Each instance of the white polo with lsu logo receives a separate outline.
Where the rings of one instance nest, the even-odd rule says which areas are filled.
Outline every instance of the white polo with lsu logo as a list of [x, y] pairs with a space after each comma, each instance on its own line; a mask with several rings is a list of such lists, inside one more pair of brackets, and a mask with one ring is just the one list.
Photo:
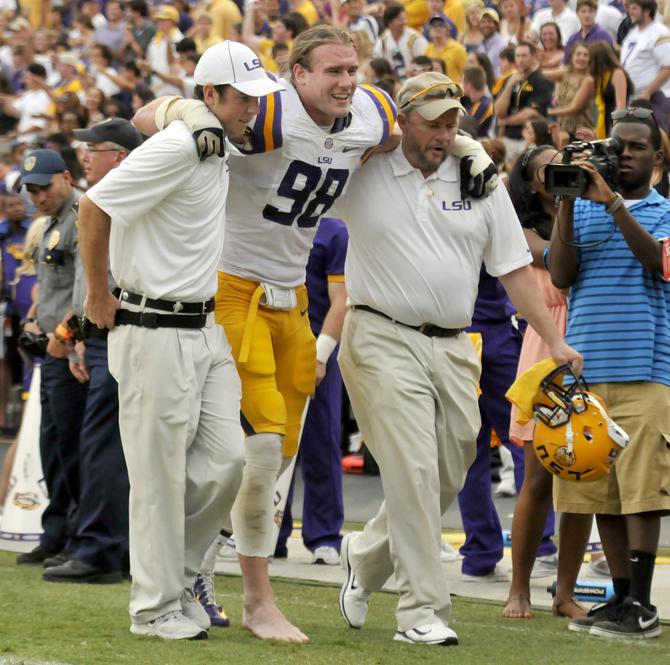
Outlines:
[[367, 305], [409, 326], [429, 323], [446, 328], [464, 328], [470, 325], [476, 298], [481, 264], [493, 276], [500, 276], [531, 263], [532, 258], [506, 188], [500, 186], [487, 198], [480, 200], [461, 200], [458, 160], [450, 155], [436, 171], [426, 178], [408, 162], [400, 146], [392, 152], [373, 156], [352, 180], [346, 198], [341, 207], [350, 235], [345, 271], [347, 291], [351, 305]]

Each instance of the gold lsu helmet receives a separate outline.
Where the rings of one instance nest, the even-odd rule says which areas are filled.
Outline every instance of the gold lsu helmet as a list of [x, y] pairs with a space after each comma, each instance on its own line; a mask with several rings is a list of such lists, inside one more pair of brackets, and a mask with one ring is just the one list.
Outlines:
[[[608, 474], [620, 453], [628, 445], [629, 437], [609, 416], [599, 396], [589, 391], [584, 378], [576, 376], [569, 365], [561, 365], [545, 376], [540, 385], [540, 389], [533, 408], [533, 416], [536, 421], [533, 442], [534, 449], [541, 463], [547, 470], [565, 480], [583, 482], [596, 480]], [[565, 376], [571, 377], [573, 382], [564, 387]]]

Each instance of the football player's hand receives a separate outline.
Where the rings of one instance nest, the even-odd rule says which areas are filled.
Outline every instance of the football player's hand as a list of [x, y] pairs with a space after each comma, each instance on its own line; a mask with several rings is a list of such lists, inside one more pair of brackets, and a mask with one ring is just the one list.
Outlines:
[[156, 126], [161, 130], [175, 120], [181, 120], [186, 124], [194, 139], [199, 158], [204, 160], [212, 156], [224, 157], [225, 136], [223, 128], [217, 117], [212, 113], [202, 101], [192, 99], [188, 100], [176, 97], [167, 100], [158, 107], [155, 117]]
[[461, 196], [464, 199], [468, 198], [477, 199], [488, 196], [498, 185], [498, 173], [494, 164], [480, 142], [467, 136], [457, 135], [452, 146], [451, 153], [460, 160]]

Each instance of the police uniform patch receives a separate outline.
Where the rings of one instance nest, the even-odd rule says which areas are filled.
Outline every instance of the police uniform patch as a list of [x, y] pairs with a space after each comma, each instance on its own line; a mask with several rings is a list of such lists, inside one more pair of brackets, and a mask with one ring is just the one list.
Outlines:
[[47, 246], [48, 250], [53, 250], [58, 244], [60, 240], [60, 230], [54, 230], [51, 235], [48, 241]]
[[23, 165], [24, 170], [29, 172], [30, 171], [35, 167], [36, 163], [37, 160], [35, 156], [31, 155], [30, 155], [25, 158]]

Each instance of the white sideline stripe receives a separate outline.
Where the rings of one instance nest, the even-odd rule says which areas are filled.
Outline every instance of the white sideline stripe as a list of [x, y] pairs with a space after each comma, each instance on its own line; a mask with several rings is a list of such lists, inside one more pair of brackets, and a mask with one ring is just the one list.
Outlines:
[[27, 660], [19, 656], [13, 657], [8, 659], [0, 656], [0, 665], [72, 665], [69, 663], [64, 663], [60, 661], [50, 660]]

